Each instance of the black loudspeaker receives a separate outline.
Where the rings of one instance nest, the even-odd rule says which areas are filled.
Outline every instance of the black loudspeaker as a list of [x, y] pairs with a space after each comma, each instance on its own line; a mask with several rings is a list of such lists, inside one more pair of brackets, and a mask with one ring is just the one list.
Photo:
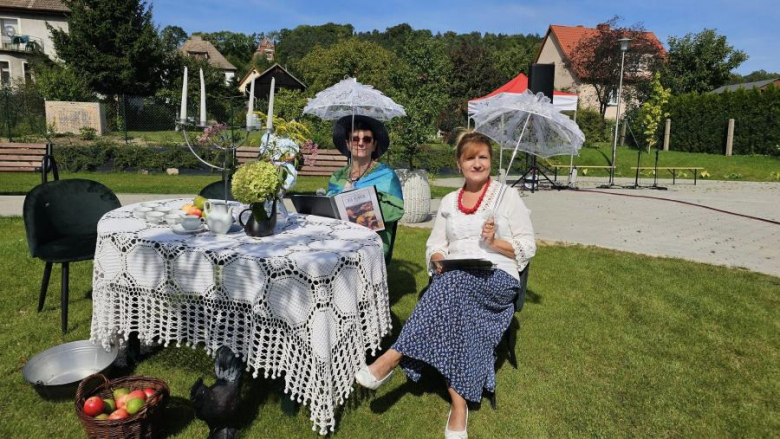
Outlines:
[[554, 84], [555, 64], [544, 64], [536, 63], [530, 65], [528, 79], [528, 88], [535, 94], [540, 92], [549, 98], [552, 103], [553, 97]]

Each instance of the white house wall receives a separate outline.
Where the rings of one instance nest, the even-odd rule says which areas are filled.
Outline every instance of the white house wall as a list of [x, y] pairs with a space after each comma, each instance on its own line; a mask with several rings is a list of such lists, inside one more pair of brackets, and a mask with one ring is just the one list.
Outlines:
[[[4, 18], [17, 19], [19, 23], [19, 35], [27, 35], [42, 40], [44, 53], [52, 59], [56, 59], [56, 52], [49, 32], [46, 26], [47, 22], [56, 28], [68, 30], [68, 25], [66, 17], [62, 14], [56, 15], [50, 15], [32, 14], [24, 12], [16, 12], [0, 11], [0, 17]], [[10, 63], [11, 79], [12, 83], [24, 83], [24, 63], [27, 62], [28, 55], [24, 52], [8, 50], [0, 50], [0, 61], [6, 61]]]

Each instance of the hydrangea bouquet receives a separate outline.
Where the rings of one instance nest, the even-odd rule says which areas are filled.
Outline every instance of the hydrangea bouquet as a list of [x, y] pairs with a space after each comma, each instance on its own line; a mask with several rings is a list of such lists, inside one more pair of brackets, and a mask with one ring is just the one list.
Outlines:
[[276, 202], [276, 198], [282, 188], [287, 176], [286, 168], [278, 166], [269, 161], [262, 160], [248, 163], [238, 168], [233, 177], [232, 186], [232, 193], [236, 200], [249, 205], [252, 211], [255, 221], [267, 221], [276, 213], [275, 205], [269, 213], [264, 206], [267, 201]]

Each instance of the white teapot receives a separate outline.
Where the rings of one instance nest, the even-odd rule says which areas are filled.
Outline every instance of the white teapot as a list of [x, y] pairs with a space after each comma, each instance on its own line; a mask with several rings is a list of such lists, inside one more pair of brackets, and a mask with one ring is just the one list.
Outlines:
[[234, 218], [232, 214], [232, 208], [225, 201], [215, 200], [207, 200], [204, 204], [204, 211], [206, 214], [206, 222], [211, 232], [217, 234], [226, 234], [234, 222]]

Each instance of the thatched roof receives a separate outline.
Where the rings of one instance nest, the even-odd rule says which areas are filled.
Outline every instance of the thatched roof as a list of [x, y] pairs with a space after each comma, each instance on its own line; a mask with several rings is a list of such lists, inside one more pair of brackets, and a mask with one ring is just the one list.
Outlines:
[[224, 70], [237, 70], [209, 41], [203, 40], [201, 36], [197, 35], [194, 35], [184, 43], [178, 50], [186, 56], [193, 56], [205, 54], [206, 58], [211, 66]]

